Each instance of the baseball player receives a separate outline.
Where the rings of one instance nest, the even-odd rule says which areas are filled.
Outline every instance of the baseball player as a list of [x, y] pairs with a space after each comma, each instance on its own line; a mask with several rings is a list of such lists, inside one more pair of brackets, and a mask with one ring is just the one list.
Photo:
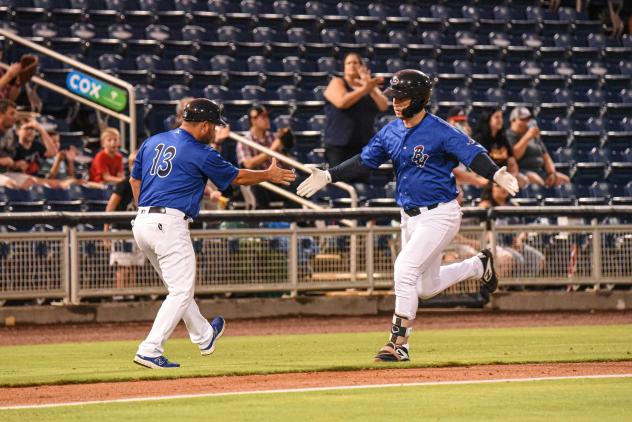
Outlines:
[[194, 298], [196, 263], [188, 225], [199, 213], [199, 206], [208, 178], [221, 190], [225, 190], [230, 184], [249, 185], [266, 181], [287, 185], [295, 179], [293, 171], [279, 168], [274, 159], [267, 169], [257, 171], [238, 169], [222, 158], [220, 154], [208, 145], [214, 140], [216, 126], [226, 126], [219, 105], [208, 99], [198, 98], [190, 102], [184, 109], [182, 124], [178, 128], [152, 136], [144, 142], [138, 152], [130, 179], [134, 198], [138, 205], [138, 215], [132, 223], [135, 240], [155, 268], [168, 290], [168, 294], [157, 314], [150, 333], [139, 347], [133, 362], [149, 368], [176, 368], [181, 365], [169, 361], [163, 354], [163, 345], [182, 318], [185, 322], [191, 341], [198, 345], [202, 355], [210, 355], [214, 351], [217, 341], [224, 332], [225, 321], [220, 315], [209, 322], [200, 312]]
[[490, 294], [496, 290], [498, 283], [491, 252], [485, 248], [476, 256], [458, 263], [441, 266], [441, 253], [459, 231], [461, 219], [461, 211], [456, 199], [458, 193], [452, 171], [459, 161], [480, 175], [494, 181], [513, 195], [518, 191], [517, 180], [503, 167], [499, 169], [481, 145], [444, 121], [424, 110], [431, 96], [432, 79], [421, 71], [407, 69], [396, 72], [384, 94], [393, 98], [392, 103], [397, 119], [384, 126], [369, 142], [358, 155], [326, 171], [317, 169], [296, 189], [299, 195], [309, 197], [329, 183], [340, 181], [348, 182], [364, 176], [388, 160], [392, 160], [397, 182], [397, 202], [401, 209], [402, 249], [395, 262], [394, 275], [396, 301], [389, 342], [376, 354], [375, 361], [409, 361], [408, 341], [417, 311], [419, 298], [427, 299], [463, 280], [474, 277], [481, 277], [483, 294]]

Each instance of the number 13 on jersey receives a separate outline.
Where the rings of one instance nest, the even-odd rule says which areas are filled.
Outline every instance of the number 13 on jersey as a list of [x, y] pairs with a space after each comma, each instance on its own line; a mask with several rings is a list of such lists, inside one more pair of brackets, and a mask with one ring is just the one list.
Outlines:
[[172, 160], [175, 158], [177, 150], [176, 150], [175, 146], [169, 146], [165, 148], [165, 144], [158, 144], [155, 149], [155, 156], [153, 160], [152, 167], [150, 173], [152, 176], [157, 174], [159, 177], [163, 178], [169, 175], [173, 167], [172, 164]]

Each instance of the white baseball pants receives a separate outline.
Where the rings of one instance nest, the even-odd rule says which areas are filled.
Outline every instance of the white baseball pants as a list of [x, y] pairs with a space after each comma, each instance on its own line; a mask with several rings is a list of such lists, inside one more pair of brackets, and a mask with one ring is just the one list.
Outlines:
[[196, 260], [188, 226], [190, 220], [185, 220], [184, 213], [176, 209], [166, 208], [167, 213], [148, 213], [149, 207], [140, 207], [138, 214], [133, 223], [133, 231], [136, 242], [158, 273], [169, 293], [158, 311], [149, 335], [140, 346], [137, 353], [143, 356], [156, 357], [163, 355], [165, 343], [181, 319], [185, 322], [191, 341], [201, 348], [208, 345], [213, 336], [213, 330], [209, 322], [200, 312], [194, 298], [196, 267]]
[[457, 263], [441, 266], [442, 252], [458, 232], [461, 221], [461, 210], [456, 200], [442, 204], [431, 210], [422, 210], [421, 214], [411, 217], [402, 211], [401, 225], [402, 249], [395, 262], [394, 279], [396, 299], [395, 314], [408, 319], [414, 319], [417, 312], [419, 298], [426, 299], [434, 296], [451, 286], [461, 281], [474, 277], [482, 277], [483, 269], [480, 259], [476, 256]]

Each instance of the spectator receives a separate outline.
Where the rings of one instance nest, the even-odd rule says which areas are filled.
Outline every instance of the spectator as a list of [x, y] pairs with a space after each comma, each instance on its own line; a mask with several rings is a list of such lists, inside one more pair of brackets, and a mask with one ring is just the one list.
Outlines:
[[102, 149], [95, 157], [90, 168], [90, 181], [100, 183], [114, 184], [120, 182], [124, 179], [123, 162], [123, 155], [119, 152], [120, 142], [120, 135], [118, 130], [109, 126], [102, 132], [100, 137]]
[[167, 130], [176, 128], [180, 126], [183, 120], [182, 116], [183, 116], [184, 109], [187, 104], [195, 98], [193, 97], [182, 97], [179, 101], [176, 107], [176, 114], [173, 118], [171, 123], [171, 127], [167, 129]]
[[454, 107], [449, 110], [447, 118], [447, 122], [451, 125], [462, 131], [464, 133], [469, 136], [472, 136], [472, 130], [468, 122], [468, 117], [465, 111], [462, 107]]
[[522, 171], [525, 172], [529, 182], [537, 185], [556, 186], [569, 183], [569, 177], [562, 173], [556, 172], [554, 164], [544, 144], [539, 137], [540, 132], [535, 121], [532, 117], [531, 113], [526, 107], [515, 107], [510, 114], [510, 128], [506, 133], [507, 138], [513, 149], [516, 158]]
[[[134, 287], [136, 284], [136, 269], [133, 267], [143, 266], [145, 262], [145, 256], [136, 244], [133, 238], [130, 240], [117, 240], [110, 243], [109, 241], [105, 242], [106, 247], [111, 247], [110, 260], [110, 265], [116, 267], [116, 288]], [[106, 212], [125, 211], [130, 211], [135, 210], [131, 185], [128, 179], [126, 178], [117, 184], [112, 194], [106, 207]], [[114, 224], [104, 224], [104, 231], [130, 230], [130, 224], [125, 224], [116, 223]], [[135, 159], [136, 152], [129, 155], [129, 169], [131, 174]]]
[[[459, 162], [459, 165], [453, 169], [453, 173], [457, 181], [457, 185], [470, 184], [479, 188], [487, 186], [488, 180], [467, 169], [465, 165]], [[448, 112], [447, 122], [467, 135], [471, 137], [472, 131], [468, 123], [468, 117], [464, 109], [460, 107], [454, 107]], [[461, 190], [457, 199], [461, 203], [463, 199], [462, 191]]]
[[[545, 258], [541, 252], [526, 243], [527, 237], [527, 232], [522, 232], [517, 234], [498, 234], [497, 239], [496, 252], [495, 256], [498, 263], [497, 270], [500, 275], [519, 277], [531, 277], [535, 276], [544, 268]], [[491, 208], [497, 206], [509, 206], [513, 205], [509, 200], [509, 193], [503, 188], [490, 182], [481, 195], [482, 200], [480, 206], [484, 208]], [[521, 222], [510, 219], [502, 219], [498, 218], [495, 222], [496, 225], [503, 225], [518, 224]]]
[[477, 125], [473, 132], [473, 138], [487, 149], [490, 156], [498, 166], [506, 166], [509, 172], [518, 179], [520, 187], [526, 186], [527, 180], [523, 175], [519, 174], [519, 168], [511, 146], [505, 135], [503, 128], [503, 117], [501, 108], [496, 108], [486, 112], [482, 113], [480, 117]]
[[50, 169], [47, 175], [47, 179], [75, 179], [75, 174], [74, 161], [77, 155], [77, 150], [75, 146], [71, 145], [67, 148], [62, 150], [61, 145], [59, 132], [55, 131], [50, 131], [49, 135], [58, 151], [54, 158], [48, 160], [50, 165]]
[[326, 100], [325, 111], [327, 119], [324, 135], [324, 140], [326, 148], [326, 159], [330, 168], [358, 154], [375, 133], [374, 125], [377, 114], [388, 109], [389, 102], [378, 86], [383, 83], [383, 78], [373, 78], [360, 56], [356, 53], [348, 53], [344, 59], [344, 70], [342, 78], [333, 76], [323, 94]]
[[[258, 105], [253, 107], [248, 111], [250, 130], [244, 136], [248, 139], [255, 142], [276, 152], [284, 153], [284, 142], [281, 138], [283, 129], [281, 128], [274, 135], [270, 130], [271, 125], [268, 112], [264, 106]], [[243, 143], [237, 143], [237, 159], [239, 166], [252, 170], [263, 170], [269, 167], [272, 161], [269, 155]], [[258, 208], [263, 209], [270, 208], [270, 201], [284, 200], [270, 191], [258, 185], [254, 186], [242, 186], [241, 188], [244, 198], [251, 208]]]
[[[13, 159], [16, 144], [14, 128], [16, 119], [16, 104], [12, 100], [6, 99], [0, 99], [0, 172], [5, 173], [13, 169], [14, 163]], [[11, 188], [19, 188], [18, 184], [5, 174], [0, 174], [0, 186], [5, 186]]]
[[[57, 154], [58, 150], [45, 128], [33, 118], [26, 121], [18, 122], [17, 128], [18, 138], [18, 144], [16, 147], [14, 155], [14, 169], [31, 176], [38, 177], [42, 168], [43, 159], [53, 157]], [[39, 135], [42, 142], [35, 138]]]
[[[1, 68], [0, 69], [0, 99], [7, 99], [15, 102], [19, 96], [21, 89], [18, 76], [22, 69], [20, 62], [14, 62], [6, 70]], [[0, 62], [2, 56], [0, 53]]]

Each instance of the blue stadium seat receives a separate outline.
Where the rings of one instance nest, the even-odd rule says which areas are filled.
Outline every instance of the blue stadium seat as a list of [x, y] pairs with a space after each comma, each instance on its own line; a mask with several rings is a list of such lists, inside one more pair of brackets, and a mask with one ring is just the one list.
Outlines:
[[246, 100], [258, 102], [270, 99], [267, 93], [266, 89], [260, 86], [252, 85], [246, 85], [241, 88], [241, 99]]
[[71, 190], [67, 189], [55, 189], [44, 186], [33, 186], [32, 192], [37, 192], [37, 197], [43, 198], [46, 208], [51, 211], [74, 211], [78, 212], [81, 211], [82, 205], [82, 201], [71, 194]]
[[418, 65], [420, 70], [429, 75], [436, 75], [438, 72], [438, 68], [439, 68], [436, 60], [434, 59], [423, 59], [421, 60], [420, 60]]
[[45, 201], [39, 197], [37, 190], [25, 190], [4, 188], [0, 188], [3, 192], [7, 199], [7, 205], [4, 207], [11, 212], [36, 212], [45, 210]]
[[309, 130], [320, 131], [324, 131], [326, 124], [327, 119], [326, 116], [322, 115], [315, 115], [311, 117], [310, 117], [308, 121], [308, 128]]
[[242, 29], [232, 26], [222, 26], [217, 29], [216, 33], [218, 41], [231, 42], [235, 42], [246, 41], [245, 37], [242, 33]]
[[220, 101], [225, 100], [234, 99], [230, 97], [230, 92], [228, 88], [224, 86], [212, 85], [207, 85], [203, 91], [204, 97], [207, 98]]
[[198, 69], [200, 67], [200, 63], [198, 58], [194, 56], [190, 55], [177, 55], [173, 60], [173, 66], [174, 70], [184, 71], [191, 73]]
[[169, 100], [179, 100], [185, 97], [196, 96], [192, 92], [188, 86], [176, 84], [177, 85], [172, 85], [168, 87]]
[[99, 64], [99, 68], [106, 71], [110, 70], [111, 71], [116, 72], [124, 59], [120, 55], [112, 54], [105, 54], [100, 56], [98, 60]]

